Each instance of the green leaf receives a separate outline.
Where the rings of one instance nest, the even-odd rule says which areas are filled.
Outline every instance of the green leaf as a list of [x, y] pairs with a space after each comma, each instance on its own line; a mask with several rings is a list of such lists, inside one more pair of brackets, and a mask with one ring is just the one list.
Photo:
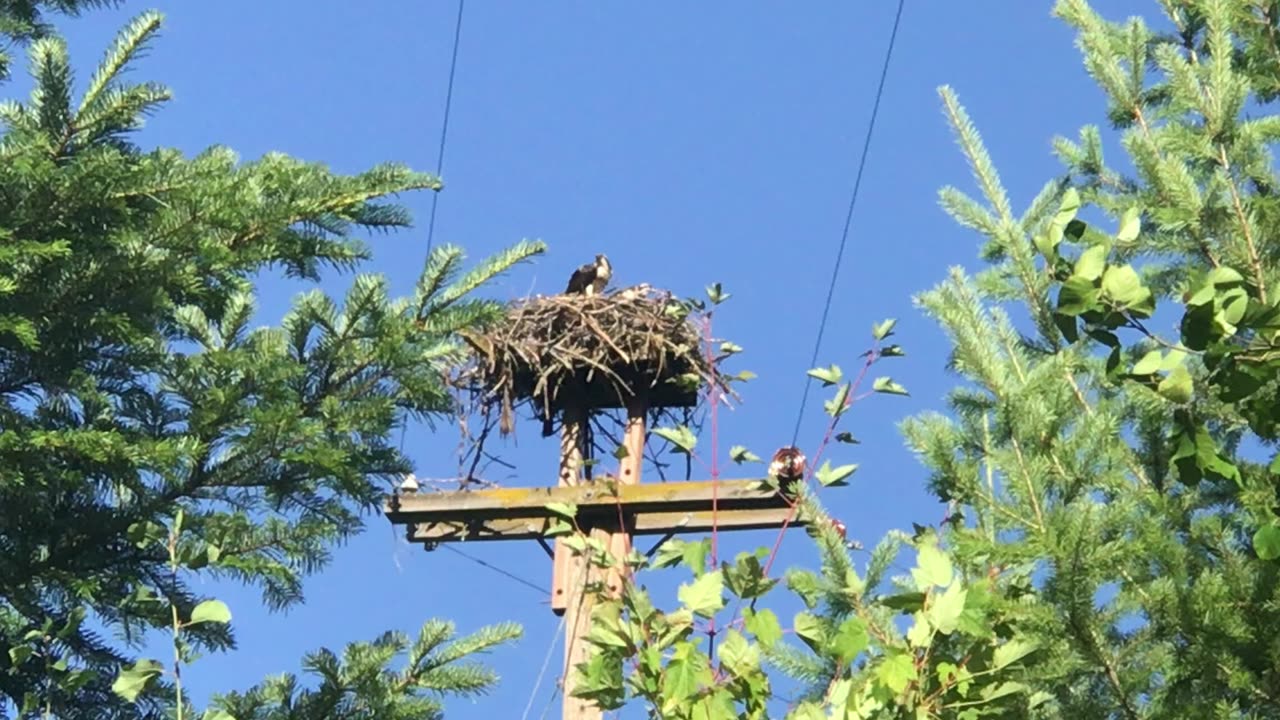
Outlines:
[[1122, 243], [1130, 243], [1136, 240], [1141, 230], [1141, 210], [1135, 206], [1125, 211], [1121, 219], [1118, 231], [1116, 237], [1117, 242]]
[[793, 621], [794, 632], [812, 649], [816, 652], [822, 652], [827, 640], [825, 628], [819, 619], [811, 613], [801, 612], [795, 615]]
[[929, 644], [932, 638], [933, 630], [932, 624], [927, 615], [922, 612], [917, 612], [913, 614], [913, 623], [906, 633], [906, 638], [910, 646], [914, 648], [924, 648]]
[[1160, 395], [1169, 401], [1180, 404], [1186, 404], [1192, 400], [1194, 392], [1192, 377], [1185, 366], [1177, 366], [1157, 385], [1157, 390]]
[[1280, 558], [1280, 525], [1274, 523], [1258, 528], [1253, 537], [1254, 550], [1260, 559], [1269, 561]]
[[733, 566], [726, 563], [722, 564], [722, 569], [725, 579], [725, 585], [732, 594], [744, 600], [752, 600], [767, 593], [777, 584], [777, 580], [766, 578], [761, 563], [761, 559], [757, 555], [743, 552], [736, 557]]
[[828, 400], [824, 404], [825, 413], [834, 418], [837, 418], [846, 412], [849, 406], [849, 396], [851, 388], [851, 383], [842, 383], [839, 387], [835, 396]]
[[191, 617], [187, 624], [192, 625], [207, 622], [211, 622], [225, 624], [230, 622], [232, 618], [231, 613], [227, 605], [219, 600], [207, 600], [198, 604], [192, 611]]
[[881, 348], [878, 354], [882, 357], [901, 357], [905, 356], [905, 351], [900, 345], [892, 344]]
[[[1056, 244], [1053, 238], [1048, 234], [1040, 234], [1033, 237], [1033, 243], [1045, 260], [1051, 264], [1057, 259]], [[1057, 243], [1061, 241], [1060, 234], [1057, 239]]]
[[621, 706], [624, 696], [622, 667], [620, 663], [611, 662], [609, 654], [597, 652], [592, 654], [586, 664], [577, 668], [580, 673], [578, 687], [572, 692], [575, 697], [590, 699], [603, 709], [615, 709]]
[[998, 670], [1002, 669], [1034, 652], [1040, 647], [1035, 641], [1023, 638], [1016, 637], [995, 649], [992, 662], [992, 670]]
[[1144, 355], [1134, 366], [1130, 373], [1134, 375], [1149, 375], [1155, 373], [1160, 369], [1163, 358], [1162, 353], [1158, 350], [1152, 350]]
[[1064, 191], [1060, 203], [1058, 210], [1052, 224], [1058, 228], [1060, 234], [1072, 220], [1074, 220], [1081, 205], [1081, 200], [1078, 191], [1072, 187]]
[[1138, 274], [1130, 265], [1108, 267], [1102, 278], [1102, 290], [1104, 294], [1115, 302], [1121, 308], [1137, 311], [1153, 305], [1152, 295], [1149, 289], [1144, 287]]
[[742, 445], [735, 445], [730, 450], [730, 457], [733, 462], [737, 464], [762, 462], [762, 459]]
[[898, 384], [888, 377], [878, 377], [873, 384], [873, 391], [881, 393], [899, 395], [905, 396], [909, 395], [908, 391], [902, 386]]
[[1227, 266], [1219, 266], [1212, 269], [1207, 273], [1205, 281], [1207, 284], [1217, 288], [1228, 288], [1241, 286], [1245, 283], [1245, 279], [1239, 271]]
[[766, 608], [758, 610], [746, 609], [744, 616], [744, 625], [746, 630], [754, 635], [758, 642], [766, 648], [771, 648], [781, 640], [783, 633], [780, 623], [776, 615], [772, 610]]
[[620, 461], [624, 460], [630, 456], [629, 450], [623, 445], [618, 445], [611, 454], [616, 459]]
[[724, 633], [722, 643], [718, 650], [718, 656], [722, 665], [732, 674], [739, 677], [747, 675], [759, 669], [760, 665], [760, 652], [759, 648], [749, 643], [743, 635], [733, 628], [729, 628]]
[[902, 693], [917, 677], [916, 669], [911, 656], [900, 651], [891, 651], [875, 669], [876, 678], [883, 684], [895, 695]]
[[131, 524], [127, 531], [127, 538], [139, 548], [144, 548], [148, 545], [161, 541], [166, 535], [166, 529], [157, 523], [150, 521]]
[[945, 586], [950, 585], [953, 577], [953, 568], [950, 558], [934, 544], [930, 543], [921, 546], [918, 551], [917, 567], [912, 570], [912, 574], [916, 581], [917, 588], [922, 591], [926, 591], [934, 586]]
[[1214, 321], [1214, 310], [1211, 304], [1197, 306], [1191, 306], [1184, 315], [1181, 324], [1182, 343], [1188, 348], [1197, 352], [1205, 350], [1209, 344], [1218, 336]]
[[622, 606], [617, 602], [606, 602], [598, 605], [591, 611], [590, 628], [586, 638], [599, 647], [631, 648], [632, 643], [623, 627], [621, 616]]
[[662, 543], [654, 560], [654, 566], [659, 568], [672, 567], [681, 562], [699, 575], [706, 570], [706, 559], [709, 552], [710, 541], [705, 538], [699, 541], [691, 542], [673, 538]]
[[869, 643], [869, 635], [865, 624], [859, 617], [853, 616], [843, 621], [836, 631], [835, 636], [832, 641], [832, 649], [838, 658], [844, 663], [850, 663], [861, 653], [866, 649]]
[[797, 706], [786, 715], [785, 720], [828, 720], [828, 716], [824, 712], [821, 706], [814, 702], [810, 701], [805, 701]]
[[226, 711], [218, 709], [211, 709], [206, 711], [202, 717], [202, 720], [238, 720], [232, 715]]
[[858, 468], [858, 464], [848, 464], [832, 468], [829, 460], [823, 462], [823, 464], [816, 472], [814, 477], [825, 487], [840, 486], [847, 485], [846, 479], [854, 474]]
[[892, 595], [884, 596], [879, 599], [879, 604], [888, 608], [904, 612], [912, 612], [921, 609], [924, 605], [926, 595], [922, 592], [907, 592]]
[[1025, 684], [1009, 681], [995, 685], [987, 686], [982, 689], [980, 694], [983, 699], [989, 702], [998, 698], [1017, 693], [1025, 692], [1028, 688]]
[[1101, 245], [1095, 245], [1087, 248], [1082, 252], [1073, 269], [1073, 276], [1083, 278], [1091, 283], [1101, 277], [1106, 265], [1106, 260], [1109, 249]]
[[663, 699], [662, 713], [664, 717], [671, 715], [675, 709], [686, 705], [689, 699], [699, 692], [701, 688], [712, 680], [709, 659], [690, 643], [682, 642], [677, 645], [663, 675], [662, 693]]
[[850, 444], [860, 444], [860, 441], [855, 438], [849, 431], [843, 431], [835, 434], [834, 440], [841, 443]]
[[893, 331], [896, 325], [896, 319], [890, 318], [874, 325], [872, 332], [873, 338], [877, 341], [883, 340], [893, 334]]
[[707, 559], [710, 552], [710, 538], [704, 538], [697, 541], [681, 543], [681, 557], [684, 564], [698, 577], [707, 571]]
[[544, 504], [544, 508], [558, 516], [568, 519], [572, 519], [576, 517], [579, 508], [573, 502], [567, 503], [552, 502]]
[[697, 438], [685, 425], [681, 425], [674, 428], [655, 428], [652, 433], [667, 440], [674, 445], [673, 452], [691, 454], [697, 443]]
[[552, 518], [548, 526], [543, 532], [544, 537], [559, 537], [572, 534], [576, 530], [573, 526], [561, 518]]
[[1167, 372], [1172, 370], [1177, 367], [1181, 366], [1185, 361], [1187, 354], [1180, 350], [1175, 349], [1169, 351], [1160, 364], [1160, 369]]
[[26, 645], [20, 645], [9, 648], [8, 654], [12, 664], [16, 668], [26, 662], [34, 653], [34, 649]]
[[711, 617], [724, 606], [724, 581], [720, 570], [712, 572], [707, 572], [690, 584], [682, 584], [678, 590], [678, 599], [683, 606], [696, 615], [704, 617]]
[[1275, 475], [1280, 475], [1280, 451], [1273, 458], [1268, 469], [1270, 474]]
[[1245, 314], [1248, 304], [1248, 295], [1244, 289], [1238, 287], [1229, 289], [1223, 293], [1221, 301], [1221, 315], [1223, 320], [1232, 327], [1239, 325]]
[[1091, 281], [1081, 277], [1074, 276], [1065, 280], [1059, 288], [1056, 310], [1058, 314], [1070, 317], [1074, 317], [1090, 311], [1096, 309], [1098, 300], [1098, 290]]
[[131, 666], [122, 669], [112, 685], [112, 691], [128, 702], [135, 702], [137, 698], [155, 678], [161, 674], [163, 668], [159, 662], [144, 659]]
[[834, 364], [827, 368], [815, 368], [808, 371], [808, 375], [822, 382], [825, 387], [839, 383], [843, 377], [841, 370], [838, 366]]
[[1232, 479], [1239, 482], [1239, 469], [1219, 454], [1217, 444], [1206, 428], [1201, 424], [1195, 424], [1188, 417], [1173, 437], [1174, 450], [1171, 459], [1178, 471], [1179, 480], [1186, 484], [1193, 485], [1206, 475], [1223, 479]]
[[1068, 315], [1058, 312], [1054, 312], [1052, 316], [1054, 323], [1068, 343], [1074, 343], [1079, 339], [1078, 322], [1074, 316]]
[[742, 347], [734, 343], [727, 341], [723, 341], [719, 347], [719, 352], [723, 355], [731, 355], [739, 353], [743, 351]]
[[727, 300], [732, 295], [723, 290], [721, 283], [716, 282], [706, 288], [706, 293], [710, 302], [717, 305]]
[[935, 596], [929, 608], [928, 613], [930, 620], [940, 633], [948, 635], [955, 631], [965, 607], [967, 591], [956, 581], [950, 585], [945, 592], [940, 595]]

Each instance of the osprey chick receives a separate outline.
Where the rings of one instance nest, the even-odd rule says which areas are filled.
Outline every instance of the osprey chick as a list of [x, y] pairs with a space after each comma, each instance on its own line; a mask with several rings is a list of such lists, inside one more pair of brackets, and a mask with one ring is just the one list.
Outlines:
[[584, 265], [575, 270], [569, 281], [565, 294], [580, 294], [589, 296], [601, 294], [611, 277], [612, 268], [606, 256], [602, 254], [596, 254], [594, 263]]
[[647, 283], [641, 283], [637, 285], [623, 290], [617, 293], [615, 297], [622, 302], [634, 302], [646, 299], [651, 290], [651, 286]]

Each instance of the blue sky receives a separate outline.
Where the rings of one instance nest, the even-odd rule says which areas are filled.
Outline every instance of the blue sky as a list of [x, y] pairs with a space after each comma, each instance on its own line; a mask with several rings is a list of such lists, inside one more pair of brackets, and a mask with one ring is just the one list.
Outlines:
[[[737, 366], [757, 373], [740, 408], [721, 417], [722, 452], [740, 442], [765, 455], [789, 440], [896, 2], [510, 3], [474, 0], [467, 4], [436, 237], [480, 257], [522, 238], [542, 238], [551, 252], [492, 287], [501, 298], [559, 291], [572, 268], [603, 251], [614, 261], [617, 283], [645, 282], [689, 295], [718, 280], [735, 296], [717, 318], [716, 331], [747, 349]], [[913, 392], [910, 398], [877, 398], [857, 408], [846, 425], [864, 443], [835, 457], [862, 465], [851, 486], [825, 495], [830, 510], [869, 546], [887, 530], [940, 520], [942, 509], [924, 493], [925, 474], [894, 428], [908, 414], [941, 407], [954, 380], [944, 369], [949, 346], [937, 327], [913, 309], [910, 296], [942, 280], [951, 264], [977, 268], [978, 237], [951, 222], [936, 205], [937, 188], [951, 183], [971, 192], [973, 183], [940, 110], [936, 86], [952, 84], [983, 134], [1017, 207], [1025, 204], [1059, 167], [1048, 151], [1051, 138], [1103, 120], [1103, 97], [1083, 71], [1070, 29], [1049, 16], [1051, 2], [908, 3], [820, 361], [852, 368], [867, 345], [871, 323], [892, 315], [908, 355], [885, 368]], [[143, 130], [141, 143], [196, 152], [212, 144], [227, 144], [247, 159], [276, 150], [352, 173], [387, 159], [433, 170], [457, 3], [452, 0], [386, 0], [376, 3], [227, 0], [218, 3], [138, 2], [62, 24], [83, 80], [124, 21], [149, 7], [166, 13], [164, 34], [133, 75], [172, 86], [176, 99]], [[524, 710], [557, 623], [540, 594], [453, 553], [409, 547], [381, 517], [373, 516], [366, 534], [336, 552], [333, 564], [307, 583], [307, 604], [284, 614], [268, 614], [251, 591], [215, 589], [232, 606], [240, 647], [236, 653], [203, 659], [185, 675], [197, 699], [297, 668], [303, 653], [399, 629], [412, 633], [430, 616], [454, 619], [462, 632], [508, 618], [526, 626], [525, 639], [490, 659], [504, 680], [492, 696], [451, 704], [450, 718], [515, 717]], [[376, 258], [367, 267], [407, 292], [422, 265], [429, 195], [403, 198], [419, 217], [420, 230], [371, 239]], [[501, 452], [520, 468], [510, 485], [552, 484], [554, 446], [527, 423]], [[462, 548], [477, 557], [545, 586], [551, 565], [537, 544], [505, 543]], [[456, 431], [446, 423], [433, 436], [421, 427], [410, 431], [406, 446], [424, 477], [454, 475]], [[263, 284], [263, 322], [276, 321], [300, 286], [275, 278]], [[814, 560], [803, 532], [785, 544], [779, 567]], [[1157, 3], [1113, 0], [1100, 4], [1109, 17], [1155, 12]], [[728, 553], [772, 543], [774, 533], [746, 533], [721, 540]], [[824, 427], [819, 403], [813, 403], [800, 440], [810, 450]], [[535, 696], [531, 717], [541, 717], [553, 678]], [[351, 278], [333, 276], [322, 287], [341, 295]], [[654, 584], [667, 593], [677, 578], [669, 573]]]

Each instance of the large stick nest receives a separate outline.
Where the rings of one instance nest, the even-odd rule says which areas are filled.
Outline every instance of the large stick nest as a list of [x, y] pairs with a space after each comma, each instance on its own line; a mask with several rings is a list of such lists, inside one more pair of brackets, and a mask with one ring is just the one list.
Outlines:
[[501, 405], [500, 430], [506, 435], [513, 427], [513, 407], [527, 400], [537, 416], [548, 421], [566, 407], [579, 407], [586, 411], [625, 407], [638, 396], [651, 408], [696, 406], [701, 389], [713, 383], [726, 395], [734, 394], [715, 370], [718, 359], [707, 353], [707, 342], [689, 304], [673, 298], [669, 292], [654, 292], [645, 285], [596, 296], [575, 295], [535, 296], [512, 303], [504, 319], [483, 331], [461, 334], [472, 351], [471, 362], [457, 375], [461, 385], [479, 393], [485, 406]]

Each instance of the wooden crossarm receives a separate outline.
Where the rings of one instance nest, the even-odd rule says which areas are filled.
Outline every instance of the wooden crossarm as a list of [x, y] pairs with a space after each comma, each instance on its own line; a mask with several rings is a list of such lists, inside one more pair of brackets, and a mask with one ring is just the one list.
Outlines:
[[[632, 535], [660, 535], [676, 532], [685, 533], [708, 532], [714, 529], [723, 531], [780, 528], [791, 513], [790, 507], [705, 511], [649, 512], [624, 512], [627, 529]], [[544, 536], [552, 521], [544, 515], [467, 521], [453, 520], [409, 523], [406, 536], [409, 541], [417, 543], [464, 542], [533, 539]], [[800, 513], [796, 513], [789, 525], [798, 527], [806, 525], [808, 520]], [[603, 523], [617, 525], [616, 511], [613, 517], [601, 517]]]
[[[620, 508], [624, 516], [636, 517], [655, 516], [676, 520], [687, 513], [695, 516], [715, 510], [727, 518], [734, 511], [784, 510], [776, 519], [779, 526], [790, 508], [790, 501], [762, 479], [676, 482], [655, 484], [617, 484], [603, 477], [595, 482], [574, 486], [493, 489], [391, 496], [384, 504], [384, 514], [393, 524], [426, 525], [454, 524], [463, 526], [504, 520], [502, 527], [513, 529], [517, 524], [547, 520], [557, 515], [546, 507], [550, 503], [573, 504], [578, 508], [577, 520], [580, 525], [616, 522]], [[644, 523], [655, 532], [664, 532], [652, 518]], [[757, 521], [765, 519], [765, 515], [754, 515]]]
[[[661, 535], [718, 530], [768, 529], [809, 524], [808, 520], [790, 498], [763, 479], [679, 482], [648, 484], [639, 483], [638, 450], [629, 456], [637, 459], [621, 464], [622, 483], [608, 476], [584, 482], [579, 472], [580, 453], [573, 442], [563, 451], [558, 486], [392, 495], [384, 502], [384, 514], [392, 523], [406, 525], [409, 541], [432, 545], [442, 542], [509, 540], [542, 538], [559, 514], [546, 507], [552, 503], [577, 506], [573, 521], [595, 541], [602, 543], [614, 558], [624, 557], [632, 551], [631, 540], [635, 535]], [[563, 540], [557, 537], [553, 550], [550, 610], [565, 617], [565, 668], [573, 668], [589, 660], [590, 645], [586, 640], [596, 596], [584, 590], [594, 584], [610, 597], [622, 592], [626, 577], [616, 566], [602, 570], [586, 562], [585, 556], [574, 554]], [[563, 678], [564, 718], [574, 720], [599, 720], [604, 713], [591, 702], [574, 696], [578, 677], [569, 671]], [[636, 409], [628, 423], [628, 436], [637, 447], [643, 442], [643, 414]], [[565, 435], [575, 441], [577, 430]]]

